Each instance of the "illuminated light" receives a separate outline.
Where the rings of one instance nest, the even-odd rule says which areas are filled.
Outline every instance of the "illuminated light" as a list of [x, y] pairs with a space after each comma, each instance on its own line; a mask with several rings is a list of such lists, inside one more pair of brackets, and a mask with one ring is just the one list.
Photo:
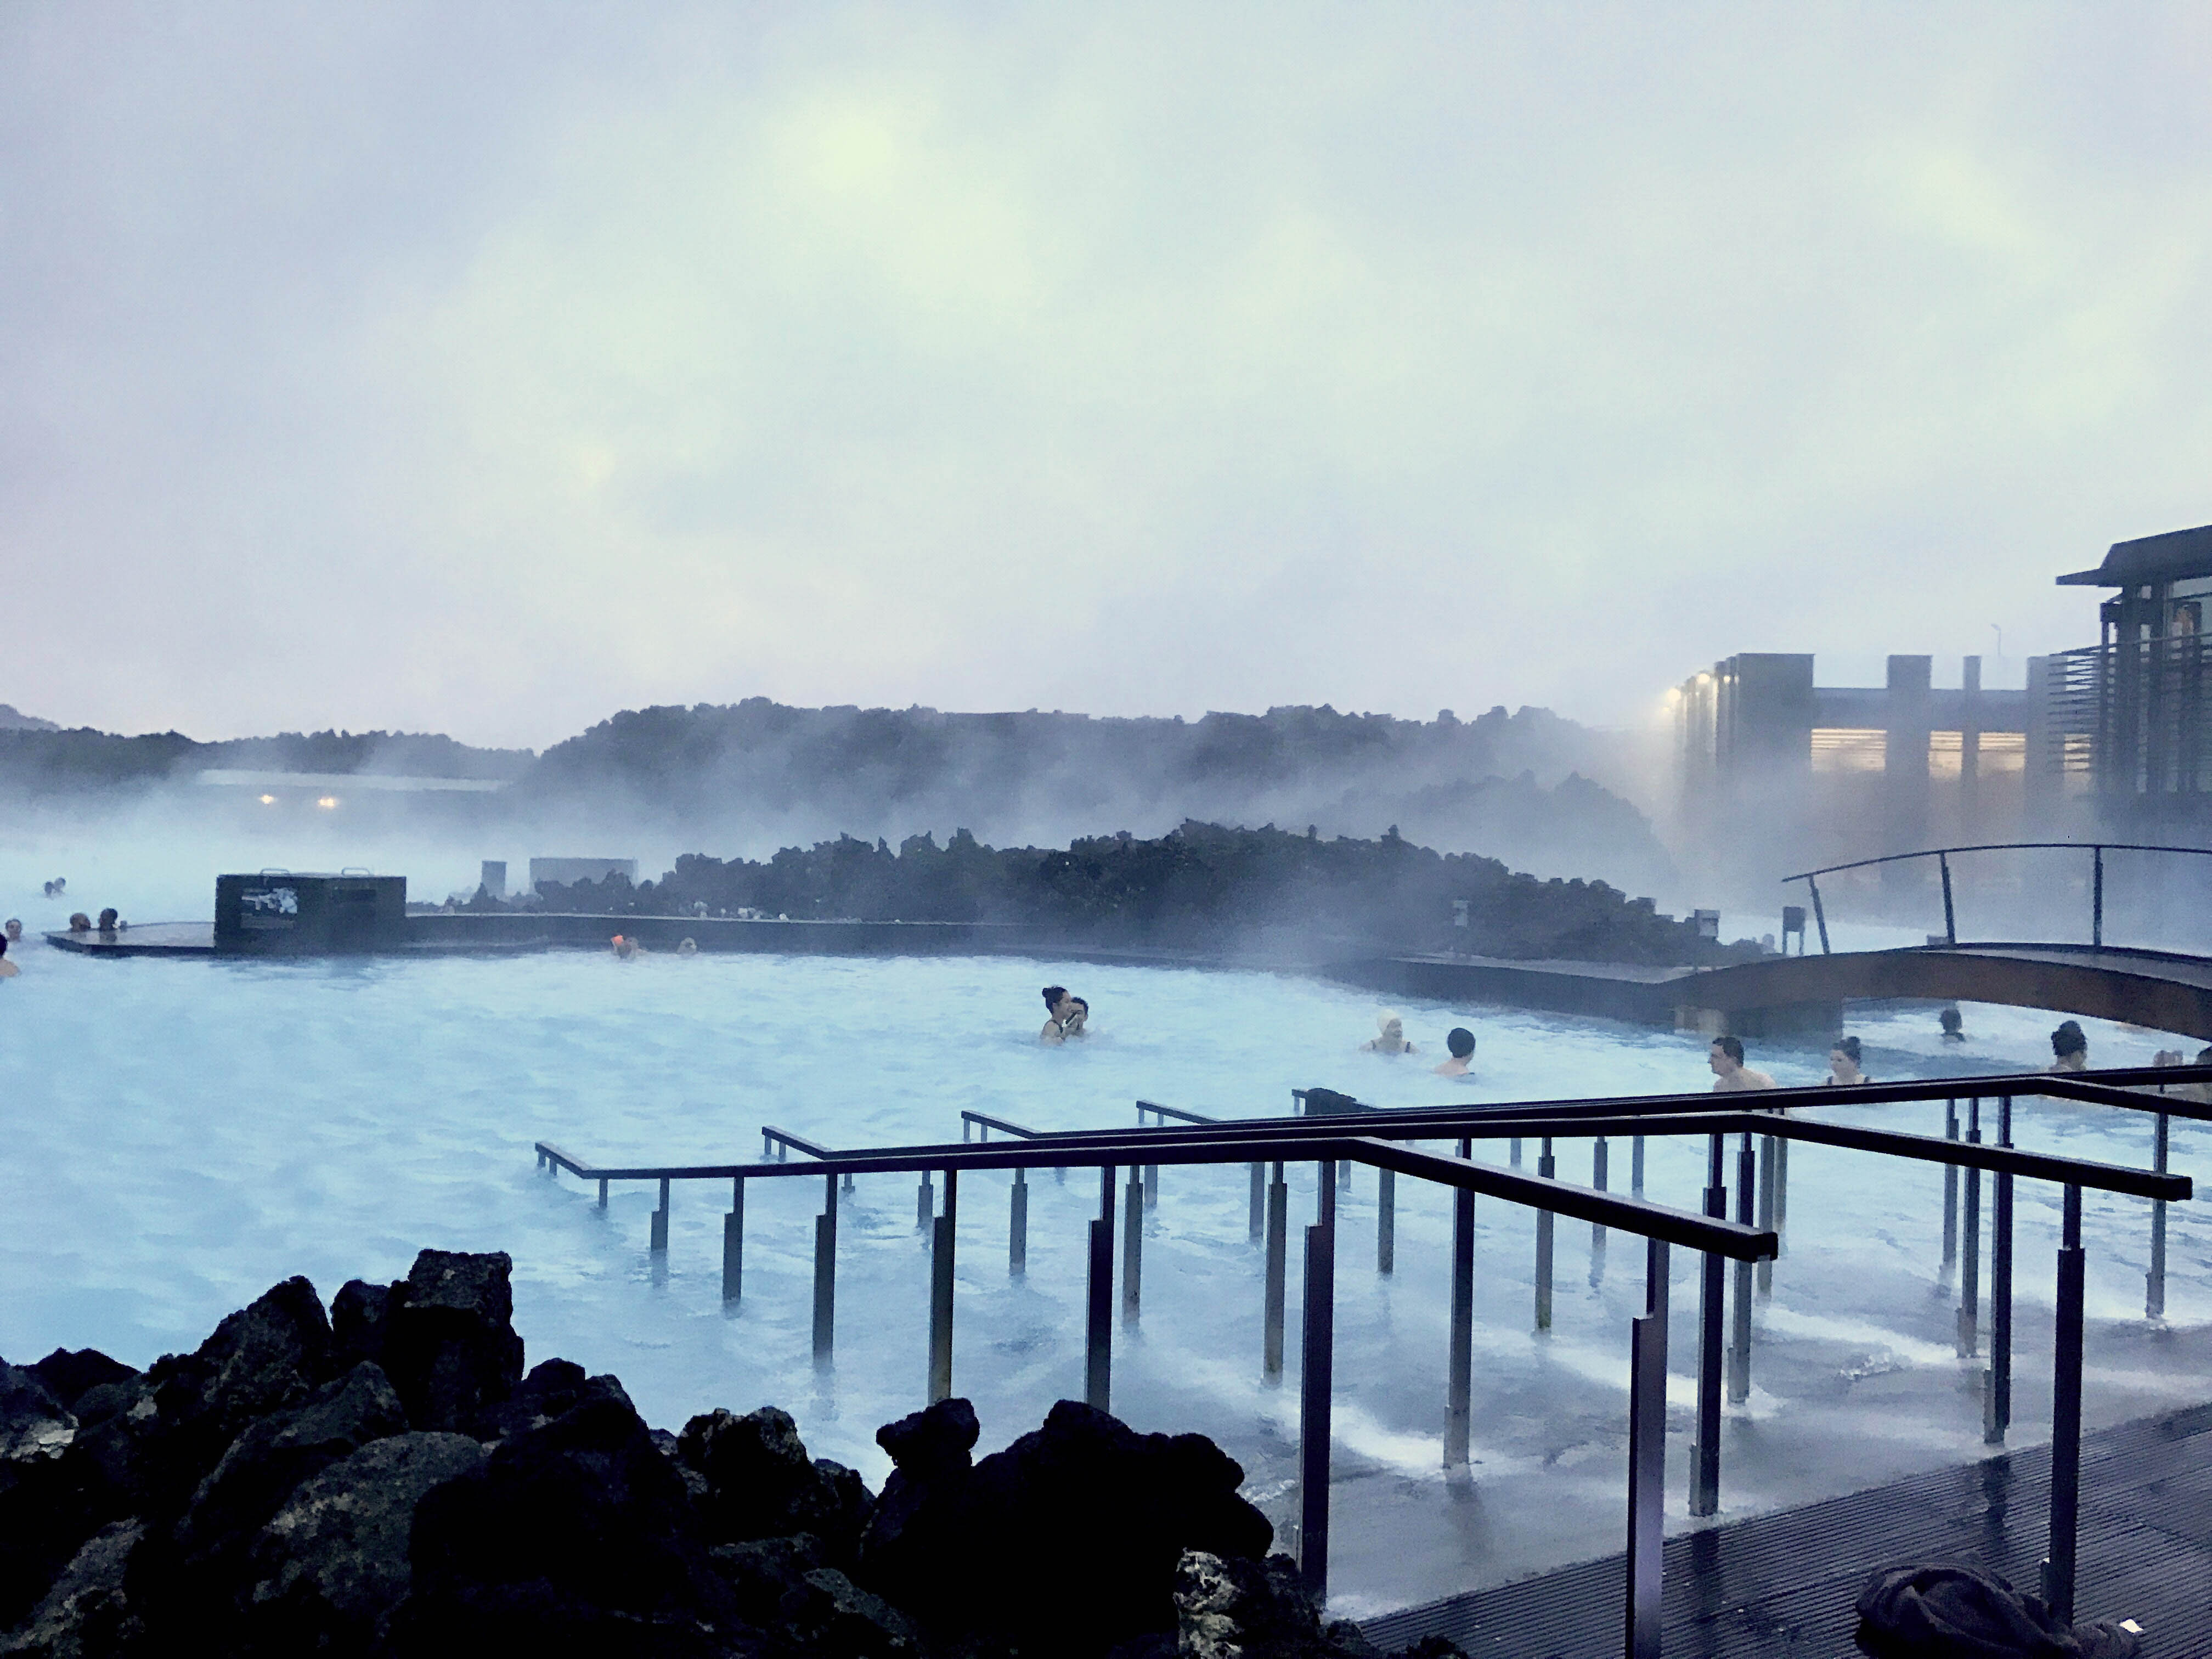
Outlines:
[[327, 810], [335, 808], [338, 804], [337, 797], [331, 796], [325, 796], [319, 799], [317, 805], [321, 808]]
[[260, 803], [265, 805], [276, 804], [276, 798], [271, 794], [264, 793], [259, 797]]

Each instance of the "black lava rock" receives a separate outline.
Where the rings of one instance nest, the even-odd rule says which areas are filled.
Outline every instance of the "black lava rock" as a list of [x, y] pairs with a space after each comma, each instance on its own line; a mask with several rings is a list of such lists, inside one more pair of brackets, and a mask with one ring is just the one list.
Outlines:
[[79, 1399], [92, 1388], [121, 1382], [136, 1374], [131, 1368], [96, 1350], [68, 1351], [58, 1348], [30, 1368], [63, 1407], [73, 1409]]
[[[505, 1252], [471, 1255], [426, 1249], [419, 1254], [404, 1285], [392, 1292], [385, 1317], [383, 1364], [417, 1430], [465, 1431], [483, 1411], [505, 1399], [522, 1376], [523, 1342], [512, 1326], [511, 1259]], [[362, 1330], [368, 1332], [368, 1298], [363, 1298]]]
[[416, 1506], [410, 1552], [414, 1591], [393, 1619], [388, 1638], [399, 1651], [463, 1652], [517, 1648], [582, 1653], [702, 1655], [723, 1652], [744, 1628], [733, 1591], [707, 1556], [683, 1481], [634, 1411], [616, 1401], [594, 1398], [547, 1424], [505, 1439], [481, 1467], [433, 1489]]
[[806, 1533], [819, 1540], [831, 1564], [853, 1564], [871, 1503], [859, 1474], [827, 1460], [811, 1460], [790, 1415], [775, 1407], [765, 1407], [741, 1417], [725, 1409], [692, 1418], [677, 1443], [679, 1460], [707, 1482], [701, 1510], [709, 1533], [718, 1541], [738, 1542]]
[[977, 1630], [1024, 1648], [1097, 1655], [1146, 1633], [1176, 1628], [1175, 1572], [1185, 1549], [1222, 1556], [1264, 1557], [1273, 1537], [1271, 1523], [1237, 1494], [1243, 1469], [1203, 1436], [1139, 1435], [1110, 1414], [1062, 1400], [1040, 1429], [963, 1471], [960, 1467], [973, 1413], [964, 1402], [943, 1402], [937, 1422], [892, 1437], [914, 1457], [915, 1480], [903, 1464], [885, 1487], [862, 1544], [860, 1582], [908, 1611], [951, 1628]]
[[374, 1441], [301, 1484], [253, 1541], [245, 1612], [249, 1648], [271, 1653], [367, 1654], [374, 1649], [384, 1617], [404, 1600], [413, 1586], [410, 1546], [416, 1506], [428, 1492], [480, 1468], [489, 1455], [481, 1443], [464, 1435], [406, 1431]]

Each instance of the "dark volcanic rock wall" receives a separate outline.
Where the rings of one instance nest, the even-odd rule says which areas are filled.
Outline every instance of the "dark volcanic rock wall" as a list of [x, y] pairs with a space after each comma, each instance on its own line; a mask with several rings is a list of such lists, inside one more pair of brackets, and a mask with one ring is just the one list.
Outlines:
[[1139, 1435], [1111, 1416], [1066, 1401], [1005, 1451], [972, 1461], [979, 1428], [968, 1401], [951, 1399], [880, 1431], [897, 1468], [879, 1498], [850, 1468], [809, 1456], [790, 1417], [777, 1409], [702, 1413], [676, 1436], [647, 1426], [617, 1381], [555, 1358], [528, 1370], [512, 1322], [508, 1257], [423, 1251], [405, 1281], [343, 1286], [329, 1316], [306, 1279], [289, 1279], [228, 1319], [191, 1354], [166, 1356], [141, 1374], [93, 1352], [59, 1352], [26, 1369], [0, 1364], [0, 1651], [54, 1659], [224, 1655], [682, 1656], [818, 1655], [835, 1659], [1006, 1659], [1045, 1654], [1085, 1659], [1343, 1659], [1375, 1653], [1350, 1626], [1322, 1626], [1261, 1515], [1238, 1495], [1242, 1469], [1203, 1437]]

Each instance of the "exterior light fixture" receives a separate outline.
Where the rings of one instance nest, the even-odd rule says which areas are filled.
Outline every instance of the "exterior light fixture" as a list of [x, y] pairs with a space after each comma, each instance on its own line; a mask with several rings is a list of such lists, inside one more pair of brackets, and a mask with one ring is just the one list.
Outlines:
[[337, 797], [326, 795], [319, 799], [317, 804], [320, 808], [327, 810], [335, 808], [338, 804]]
[[268, 805], [276, 804], [276, 798], [273, 794], [264, 793], [258, 797], [261, 805]]

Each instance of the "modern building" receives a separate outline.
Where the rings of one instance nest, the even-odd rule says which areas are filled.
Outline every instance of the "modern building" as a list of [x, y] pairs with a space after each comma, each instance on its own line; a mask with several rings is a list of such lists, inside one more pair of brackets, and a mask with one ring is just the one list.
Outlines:
[[2032, 715], [2039, 672], [2032, 663], [2028, 690], [1984, 689], [1979, 657], [1964, 658], [1958, 688], [1936, 689], [1929, 655], [1891, 655], [1882, 687], [1818, 686], [1810, 653], [1747, 653], [1726, 659], [1679, 686], [1674, 697], [1680, 820], [1688, 835], [1738, 854], [1765, 849], [1796, 867], [1960, 841], [2014, 839], [2027, 815], [2031, 793], [2027, 758], [2037, 730]]
[[2212, 596], [2212, 525], [2117, 544], [2097, 568], [2060, 576], [2059, 584], [2115, 589], [2100, 605], [2100, 642], [2048, 658], [2047, 702], [2052, 765], [2073, 788], [2093, 797], [2100, 818], [2116, 830], [2155, 829], [2194, 838], [2212, 817], [2212, 675], [2208, 675], [2204, 611]]
[[2059, 576], [2061, 585], [2108, 587], [2099, 645], [2029, 659], [2024, 690], [1984, 690], [1979, 657], [1965, 657], [1956, 688], [1936, 689], [1929, 656], [1891, 655], [1882, 687], [1819, 686], [1811, 654], [1743, 653], [1686, 680], [1674, 693], [1679, 838], [1686, 853], [1705, 852], [1752, 875], [1947, 845], [2145, 832], [2212, 845], [2212, 678], [2203, 626], [2212, 596], [2212, 525], [2114, 544], [2099, 568]]

